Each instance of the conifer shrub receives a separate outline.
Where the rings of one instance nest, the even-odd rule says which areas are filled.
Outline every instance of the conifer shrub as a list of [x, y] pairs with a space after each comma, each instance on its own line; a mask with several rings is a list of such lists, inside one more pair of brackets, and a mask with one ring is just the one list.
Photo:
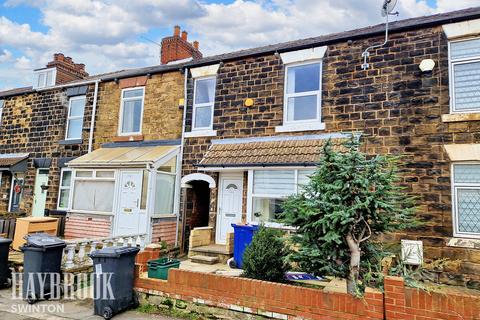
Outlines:
[[245, 250], [243, 258], [244, 277], [266, 281], [279, 282], [283, 282], [285, 273], [288, 269], [287, 259], [288, 253], [280, 230], [260, 226], [259, 230], [255, 234], [251, 243]]

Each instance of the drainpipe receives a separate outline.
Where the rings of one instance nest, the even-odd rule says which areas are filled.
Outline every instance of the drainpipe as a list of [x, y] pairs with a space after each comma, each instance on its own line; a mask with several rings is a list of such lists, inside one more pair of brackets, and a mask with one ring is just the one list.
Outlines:
[[89, 135], [88, 148], [88, 153], [92, 153], [93, 143], [93, 138], [95, 125], [95, 121], [97, 105], [98, 94], [99, 82], [101, 81], [100, 79], [95, 81], [94, 98], [93, 102], [92, 115], [91, 119]]
[[[184, 69], [184, 100], [182, 126], [181, 141], [181, 145], [177, 168], [180, 173], [177, 177], [177, 191], [179, 196], [178, 200], [182, 197], [181, 190], [181, 184], [182, 164], [183, 160], [184, 140], [185, 139], [184, 135], [186, 123], [187, 101], [187, 95], [188, 73], [188, 69], [186, 66]], [[177, 202], [179, 207], [177, 211], [176, 234], [175, 242], [175, 246], [178, 246], [178, 231], [179, 225], [180, 209], [180, 205], [181, 201], [178, 201]], [[184, 218], [182, 221], [182, 226], [185, 224]], [[184, 237], [183, 233], [182, 232], [182, 237]], [[183, 232], [183, 226], [181, 231]], [[184, 207], [183, 205], [183, 209], [185, 209]]]

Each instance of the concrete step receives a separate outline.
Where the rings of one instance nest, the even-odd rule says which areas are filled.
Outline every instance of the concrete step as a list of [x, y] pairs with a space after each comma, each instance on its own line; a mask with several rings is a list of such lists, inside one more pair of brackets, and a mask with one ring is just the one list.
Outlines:
[[190, 258], [192, 261], [193, 262], [198, 263], [211, 265], [215, 264], [219, 262], [219, 258], [218, 257], [199, 255], [195, 255]]

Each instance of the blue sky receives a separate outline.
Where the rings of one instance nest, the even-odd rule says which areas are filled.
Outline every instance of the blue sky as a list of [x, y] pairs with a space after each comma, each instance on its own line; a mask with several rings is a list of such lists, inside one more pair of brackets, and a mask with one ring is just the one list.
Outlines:
[[[145, 37], [160, 43], [161, 38], [172, 33], [173, 25], [178, 24], [189, 33], [189, 40], [199, 40], [202, 53], [206, 55], [347, 30], [383, 22], [378, 11], [383, 0], [258, 0], [112, 0], [0, 0], [0, 90], [30, 85], [33, 69], [41, 67], [51, 60], [53, 53], [62, 52], [78, 63], [85, 63], [88, 72], [92, 74], [155, 64], [159, 64], [159, 47], [143, 38]], [[478, 5], [478, 0], [399, 0], [397, 8], [400, 13], [399, 19], [454, 10]]]

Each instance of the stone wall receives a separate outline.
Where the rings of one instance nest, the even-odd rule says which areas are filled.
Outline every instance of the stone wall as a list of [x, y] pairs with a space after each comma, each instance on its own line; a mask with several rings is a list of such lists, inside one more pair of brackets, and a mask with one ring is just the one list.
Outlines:
[[[143, 137], [135, 137], [135, 139], [148, 140], [180, 139], [181, 135], [183, 110], [179, 106], [179, 100], [184, 98], [184, 77], [179, 71], [153, 75], [147, 81], [145, 89], [144, 112], [143, 116], [142, 131]], [[118, 138], [118, 128], [120, 116], [121, 100], [121, 89], [119, 85], [113, 81], [100, 83], [95, 131], [95, 149], [97, 149], [104, 143], [115, 142]]]
[[[423, 225], [404, 234], [388, 235], [385, 239], [397, 241], [401, 238], [418, 239], [424, 242], [426, 258], [446, 258], [463, 260], [461, 271], [444, 275], [444, 280], [456, 283], [466, 283], [473, 287], [480, 286], [480, 262], [477, 249], [454, 248], [447, 246], [447, 240], [453, 236], [450, 182], [450, 162], [443, 148], [443, 144], [460, 143], [478, 143], [480, 139], [480, 120], [466, 121], [463, 117], [455, 122], [442, 121], [442, 115], [449, 114], [448, 42], [440, 26], [430, 28], [392, 34], [387, 45], [372, 52], [370, 58], [371, 68], [367, 71], [361, 70], [363, 50], [370, 45], [383, 42], [382, 36], [371, 38], [329, 44], [323, 63], [322, 118], [327, 130], [297, 132], [290, 135], [315, 134], [329, 132], [362, 132], [363, 149], [370, 154], [391, 154], [402, 155], [402, 184], [408, 192], [418, 197], [418, 217]], [[213, 126], [217, 133], [216, 137], [185, 138], [183, 175], [198, 171], [194, 165], [198, 163], [208, 149], [211, 139], [216, 139], [279, 135], [287, 135], [288, 133], [275, 134], [275, 127], [283, 123], [284, 68], [280, 58], [272, 54], [229, 61], [225, 61], [218, 71]], [[187, 131], [191, 130], [193, 80], [189, 80], [188, 88]], [[422, 59], [432, 59], [437, 63], [432, 73], [422, 73], [418, 67]], [[244, 107], [245, 98], [255, 99], [253, 107]], [[212, 194], [211, 202], [215, 203], [216, 194]]]
[[[66, 89], [56, 89], [37, 92], [6, 98], [0, 129], [0, 154], [17, 153], [29, 153], [28, 168], [26, 173], [23, 194], [23, 200], [20, 206], [20, 210], [30, 214], [32, 207], [34, 187], [37, 168], [34, 165], [34, 158], [47, 158], [52, 160], [49, 170], [49, 188], [47, 192], [46, 209], [57, 209], [58, 190], [60, 175], [60, 169], [58, 165], [58, 159], [66, 157], [78, 157], [88, 152], [88, 141], [94, 89], [93, 85], [88, 88], [84, 117], [82, 139], [81, 144], [77, 141], [73, 144], [59, 143], [65, 139], [65, 134], [69, 100], [65, 93]], [[8, 197], [4, 199], [3, 194], [9, 194], [10, 181], [2, 182], [2, 195], [0, 199], [0, 210], [6, 210], [8, 206]]]

